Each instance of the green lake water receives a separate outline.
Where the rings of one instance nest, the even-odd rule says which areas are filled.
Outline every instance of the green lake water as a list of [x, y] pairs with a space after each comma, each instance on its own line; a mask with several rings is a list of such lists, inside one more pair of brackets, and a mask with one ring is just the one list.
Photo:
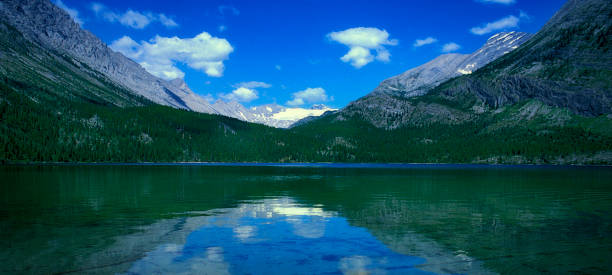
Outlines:
[[572, 273], [609, 274], [612, 269], [612, 168], [447, 166], [395, 166], [357, 167], [328, 165], [320, 167], [230, 166], [171, 165], [165, 166], [102, 166], [0, 166], [0, 273], [7, 274], [371, 274], [497, 274]]

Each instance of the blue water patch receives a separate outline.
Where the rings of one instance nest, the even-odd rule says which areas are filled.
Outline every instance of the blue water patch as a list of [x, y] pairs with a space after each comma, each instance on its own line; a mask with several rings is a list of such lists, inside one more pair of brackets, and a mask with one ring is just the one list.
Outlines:
[[242, 217], [230, 220], [212, 218], [208, 224], [190, 233], [182, 247], [161, 247], [150, 253], [142, 260], [134, 264], [131, 270], [134, 274], [155, 272], [170, 273], [259, 274], [418, 274], [432, 274], [414, 266], [425, 263], [425, 259], [401, 254], [392, 251], [370, 234], [366, 229], [349, 225], [346, 219], [340, 217], [298, 216], [265, 218]]

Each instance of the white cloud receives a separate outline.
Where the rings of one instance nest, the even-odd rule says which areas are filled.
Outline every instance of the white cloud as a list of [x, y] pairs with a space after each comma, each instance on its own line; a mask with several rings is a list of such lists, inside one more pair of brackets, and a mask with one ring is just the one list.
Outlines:
[[164, 14], [159, 14], [158, 17], [159, 22], [163, 25], [167, 27], [178, 27], [178, 23], [176, 23], [173, 19], [168, 17]]
[[292, 106], [298, 106], [306, 104], [325, 102], [333, 100], [333, 97], [328, 97], [325, 90], [322, 88], [318, 87], [316, 88], [309, 88], [292, 94], [292, 100], [286, 102], [287, 105]]
[[417, 39], [413, 45], [415, 47], [419, 47], [435, 43], [438, 41], [436, 38], [430, 37], [428, 37], [424, 39]]
[[151, 18], [139, 12], [138, 12], [132, 10], [128, 10], [127, 12], [120, 16], [119, 16], [118, 20], [122, 25], [131, 27], [137, 29], [142, 29], [147, 26], [151, 22]]
[[477, 2], [490, 3], [502, 4], [507, 5], [513, 4], [517, 1], [515, 0], [476, 0]]
[[[357, 27], [359, 28], [353, 28], [342, 31], [329, 33], [327, 38], [345, 45], [349, 47], [349, 52], [340, 59], [344, 62], [350, 62], [353, 67], [360, 68], [375, 60], [386, 62], [390, 61], [390, 52], [384, 47], [387, 45], [393, 46], [398, 44], [397, 39], [389, 40], [389, 35], [387, 31], [374, 28]], [[376, 56], [372, 55], [371, 50], [376, 50]]]
[[442, 52], [447, 53], [456, 51], [460, 49], [461, 47], [461, 46], [453, 42], [449, 43], [446, 44], [442, 46]]
[[436, 39], [430, 36], [424, 39], [417, 39], [412, 46], [413, 46], [416, 48], [431, 44], [438, 42], [438, 39]]
[[231, 93], [227, 94], [222, 94], [219, 96], [229, 101], [248, 102], [249, 102], [258, 98], [260, 98], [259, 97], [256, 90], [251, 89], [243, 87], [239, 87], [232, 91]]
[[93, 10], [96, 15], [97, 15], [107, 8], [103, 5], [99, 3], [95, 2], [94, 1], [91, 5], [92, 12]]
[[56, 0], [55, 3], [58, 7], [62, 9], [69, 14], [70, 17], [80, 26], [82, 26], [84, 22], [79, 16], [79, 12], [75, 9], [67, 7], [61, 0]]
[[223, 75], [224, 67], [223, 61], [228, 59], [233, 49], [229, 42], [225, 39], [213, 37], [206, 32], [203, 32], [193, 38], [163, 37], [157, 36], [149, 41], [143, 41], [139, 43], [127, 36], [125, 36], [113, 42], [110, 46], [113, 50], [120, 52], [137, 62], [152, 74], [161, 78], [169, 80], [184, 77], [184, 73], [176, 65], [177, 62], [181, 62], [194, 69], [199, 70], [213, 77], [219, 77]]
[[477, 35], [481, 35], [488, 34], [492, 32], [505, 29], [518, 27], [520, 20], [524, 18], [528, 18], [528, 15], [522, 12], [518, 17], [512, 15], [508, 16], [493, 22], [487, 23], [485, 25], [478, 27], [474, 27], [470, 29], [470, 32]]
[[91, 4], [91, 8], [97, 16], [102, 18], [107, 21], [113, 23], [117, 22], [125, 26], [137, 29], [143, 29], [153, 22], [157, 22], [169, 28], [178, 26], [178, 24], [171, 18], [162, 13], [158, 14], [150, 12], [140, 12], [129, 9], [124, 13], [118, 13], [110, 10], [102, 4], [95, 2]]
[[246, 88], [250, 89], [261, 88], [269, 88], [273, 85], [264, 82], [254, 81], [250, 81], [248, 82], [242, 82], [232, 85], [232, 87], [237, 88], [243, 87]]

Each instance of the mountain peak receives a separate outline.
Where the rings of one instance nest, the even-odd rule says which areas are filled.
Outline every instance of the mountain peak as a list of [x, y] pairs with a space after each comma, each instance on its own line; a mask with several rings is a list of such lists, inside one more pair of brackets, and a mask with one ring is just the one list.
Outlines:
[[439, 84], [451, 78], [462, 75], [469, 74], [484, 66], [490, 62], [507, 53], [515, 49], [530, 38], [530, 34], [519, 32], [503, 32], [494, 35], [478, 50], [471, 54], [465, 54], [451, 53], [441, 55], [425, 64], [409, 70], [397, 76], [395, 76], [384, 81], [375, 89], [373, 93], [384, 93], [390, 95], [405, 97], [411, 97], [423, 95]]

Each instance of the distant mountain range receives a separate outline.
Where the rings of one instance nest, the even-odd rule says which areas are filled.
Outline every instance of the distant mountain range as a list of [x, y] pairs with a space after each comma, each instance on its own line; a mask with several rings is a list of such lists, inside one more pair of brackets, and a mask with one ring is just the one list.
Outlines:
[[92, 34], [82, 29], [62, 10], [47, 0], [0, 0], [0, 149], [0, 161], [172, 161], [365, 162], [494, 163], [611, 164], [612, 157], [612, 2], [608, 0], [569, 0], [536, 35], [508, 31], [492, 36], [482, 48], [471, 54], [447, 54], [382, 82], [374, 91], [339, 110], [314, 105], [311, 109], [291, 108], [271, 104], [247, 108], [239, 103], [218, 101], [211, 104], [195, 93], [180, 79], [165, 81], [150, 74], [138, 64], [109, 48]]
[[217, 100], [213, 105], [213, 108], [220, 114], [249, 122], [262, 124], [278, 128], [288, 128], [298, 121], [304, 118], [314, 116], [319, 116], [328, 111], [333, 111], [337, 110], [324, 105], [315, 105], [308, 109], [304, 108], [290, 108], [275, 104], [271, 104], [263, 105], [247, 108], [235, 101], [229, 102], [225, 102], [221, 100]]
[[[219, 114], [250, 122], [259, 123], [275, 127], [286, 128], [296, 121], [307, 116], [314, 116], [324, 113], [318, 111], [299, 108], [287, 108], [276, 105], [275, 110], [292, 114], [276, 114], [248, 109], [236, 102], [217, 101], [213, 105], [197, 94], [192, 91], [182, 79], [167, 81], [154, 76], [146, 71], [143, 67], [120, 53], [114, 51], [92, 33], [82, 29], [65, 12], [48, 1], [2, 0], [0, 7], [0, 14], [5, 22], [19, 31], [29, 41], [39, 45], [57, 59], [64, 59], [77, 66], [76, 71], [85, 68], [94, 72], [115, 85], [158, 104], [199, 112], [213, 114]], [[107, 98], [108, 104], [123, 106], [124, 103]], [[20, 60], [28, 59], [32, 56], [20, 56]], [[50, 74], [41, 75], [53, 81]]]

